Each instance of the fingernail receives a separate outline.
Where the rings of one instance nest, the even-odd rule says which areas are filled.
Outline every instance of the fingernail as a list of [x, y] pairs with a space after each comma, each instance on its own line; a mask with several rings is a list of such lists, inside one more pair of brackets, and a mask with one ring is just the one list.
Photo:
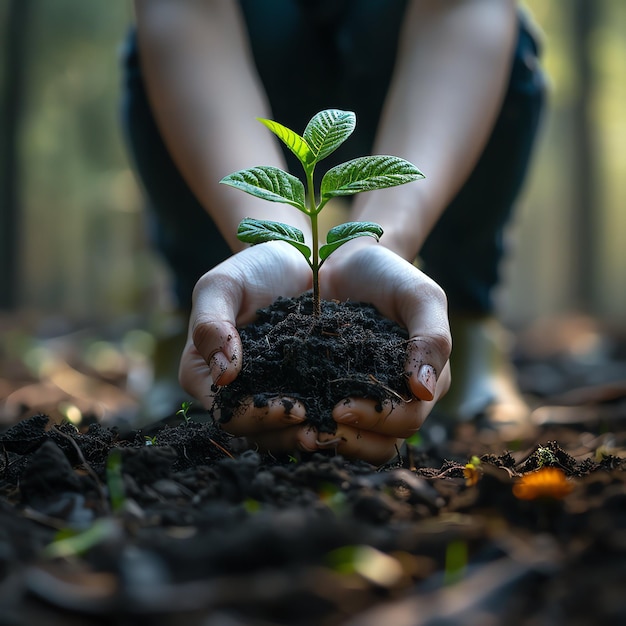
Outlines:
[[300, 424], [305, 420], [301, 417], [288, 414], [289, 415], [285, 415], [284, 419], [286, 424], [291, 424], [295, 425]]
[[302, 423], [305, 419], [305, 417], [293, 412], [285, 412], [283, 418], [286, 423], [291, 424], [297, 424]]
[[347, 424], [358, 424], [359, 418], [357, 414], [350, 413], [346, 413], [334, 418], [339, 422]]
[[434, 399], [437, 380], [435, 369], [430, 364], [423, 364], [418, 371], [417, 381], [423, 388], [425, 392], [424, 396], [420, 398], [428, 401]]
[[316, 442], [317, 440], [317, 431], [313, 428], [303, 428], [298, 429], [297, 440], [297, 447], [301, 450], [305, 452], [314, 452], [319, 449]]
[[208, 362], [209, 373], [214, 384], [218, 384], [219, 380], [224, 373], [228, 368], [229, 362], [225, 355], [221, 352], [215, 352], [210, 358]]

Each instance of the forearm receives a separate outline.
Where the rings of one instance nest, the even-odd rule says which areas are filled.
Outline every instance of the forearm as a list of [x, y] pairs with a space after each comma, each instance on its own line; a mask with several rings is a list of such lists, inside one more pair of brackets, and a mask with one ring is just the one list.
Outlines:
[[136, 0], [137, 33], [141, 61], [148, 95], [158, 126], [174, 161], [197, 198], [214, 220], [233, 251], [245, 246], [236, 239], [237, 225], [244, 216], [288, 222], [308, 232], [302, 215], [293, 207], [263, 201], [220, 184], [219, 180], [228, 173], [262, 164], [285, 168], [277, 140], [254, 118], [270, 116], [269, 108], [250, 57], [246, 33], [239, 16], [237, 4], [231, 0]]
[[446, 207], [470, 174], [492, 130], [504, 96], [509, 75], [516, 33], [515, 1], [510, 0], [415, 0], [409, 7], [399, 47], [398, 61], [384, 109], [374, 149], [374, 153], [398, 155], [415, 163], [426, 174], [426, 179], [411, 184], [358, 196], [355, 205], [355, 219], [381, 223], [385, 232], [382, 243], [408, 260], [414, 259], [424, 241]]

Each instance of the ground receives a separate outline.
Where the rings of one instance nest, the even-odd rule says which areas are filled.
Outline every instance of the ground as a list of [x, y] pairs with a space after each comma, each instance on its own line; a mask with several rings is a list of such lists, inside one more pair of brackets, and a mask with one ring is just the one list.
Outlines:
[[152, 625], [253, 626], [301, 625], [330, 626], [521, 624], [626, 624], [626, 362], [625, 334], [582, 317], [546, 321], [516, 335], [516, 373], [532, 407], [537, 431], [532, 440], [506, 443], [464, 427], [448, 440], [417, 438], [391, 463], [381, 469], [330, 454], [276, 458], [241, 449], [240, 442], [224, 437], [195, 406], [187, 414], [131, 428], [140, 392], [150, 385], [145, 358], [148, 336], [132, 329], [28, 332], [13, 320], [4, 320], [0, 384], [2, 393], [0, 441], [0, 625], [37, 626], [148, 623]]

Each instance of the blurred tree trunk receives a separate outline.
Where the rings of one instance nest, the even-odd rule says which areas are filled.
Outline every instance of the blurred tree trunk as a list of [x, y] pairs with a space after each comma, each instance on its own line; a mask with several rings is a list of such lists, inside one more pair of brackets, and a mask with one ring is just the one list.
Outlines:
[[0, 104], [0, 309], [14, 309], [17, 303], [20, 185], [19, 144], [19, 132], [24, 90], [26, 39], [30, 0], [9, 0], [4, 27], [3, 48], [4, 65], [3, 70], [4, 81]]
[[597, 244], [597, 223], [600, 213], [597, 206], [601, 200], [597, 183], [597, 152], [594, 137], [593, 100], [595, 84], [591, 44], [591, 39], [601, 11], [596, 0], [573, 0], [571, 5], [573, 24], [571, 52], [573, 67], [578, 69], [578, 95], [573, 108], [573, 148], [572, 152], [573, 166], [572, 177], [575, 187], [573, 213], [574, 242], [573, 266], [574, 284], [574, 297], [577, 305], [583, 312], [594, 313], [597, 299], [594, 287], [596, 283], [597, 271], [599, 264]]

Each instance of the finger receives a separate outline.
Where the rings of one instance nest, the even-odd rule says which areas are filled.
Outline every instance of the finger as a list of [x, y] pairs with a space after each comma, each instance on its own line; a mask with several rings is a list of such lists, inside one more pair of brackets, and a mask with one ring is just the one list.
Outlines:
[[349, 426], [357, 430], [374, 432], [381, 435], [406, 438], [414, 434], [421, 426], [430, 407], [424, 405], [432, 403], [424, 403], [414, 399], [407, 402], [396, 400], [386, 400], [381, 403], [374, 400], [361, 398], [350, 398], [337, 404], [333, 410], [333, 419], [339, 424]]
[[[414, 396], [420, 400], [429, 401], [438, 400], [447, 390], [449, 386], [449, 370], [448, 361], [450, 353], [450, 342], [447, 337], [431, 335], [427, 336], [412, 336], [407, 345], [407, 353], [405, 363], [405, 369], [408, 379], [410, 389]], [[447, 367], [447, 374], [443, 374]]]
[[209, 371], [205, 360], [196, 349], [191, 339], [188, 339], [187, 343], [184, 349], [179, 366], [179, 383], [184, 391], [201, 402], [205, 409], [210, 409], [213, 405], [215, 394], [213, 390], [213, 380], [209, 375]]
[[423, 274], [419, 278], [421, 283], [419, 302], [409, 297], [400, 300], [399, 308], [401, 317], [409, 333], [409, 338], [405, 367], [412, 393], [421, 400], [430, 401], [439, 397], [443, 391], [437, 388], [439, 379], [449, 359], [452, 347], [450, 331], [447, 315], [447, 299], [442, 289]]
[[346, 425], [339, 425], [335, 434], [320, 433], [317, 442], [318, 447], [325, 450], [334, 449], [347, 459], [360, 459], [378, 466], [385, 463], [394, 457], [403, 441], [397, 438], [359, 429]]
[[[243, 286], [228, 273], [228, 261], [207, 273], [198, 280], [193, 292], [192, 312], [190, 316], [188, 336], [198, 356], [204, 360], [206, 369], [202, 376], [210, 376], [212, 385], [226, 385], [233, 381], [241, 369], [242, 361], [242, 351], [241, 340], [236, 328], [236, 319], [243, 297]], [[186, 351], [193, 349], [189, 345]]]
[[232, 382], [241, 370], [242, 362], [242, 346], [240, 337], [233, 323], [226, 321], [203, 321], [196, 319], [191, 328], [191, 335], [194, 346], [200, 356], [204, 359], [212, 384], [223, 386]]
[[270, 400], [265, 404], [261, 406], [256, 405], [253, 398], [248, 397], [241, 404], [227, 422], [219, 424], [223, 430], [235, 436], [243, 436], [247, 437], [268, 431], [274, 431], [301, 424], [305, 418], [305, 408], [300, 402], [285, 398], [275, 398]]
[[310, 425], [305, 424], [301, 425], [295, 425], [273, 431], [265, 431], [246, 437], [248, 444], [263, 451], [274, 453], [280, 453], [300, 451], [305, 452], [314, 452], [319, 449], [317, 442], [317, 431]]

